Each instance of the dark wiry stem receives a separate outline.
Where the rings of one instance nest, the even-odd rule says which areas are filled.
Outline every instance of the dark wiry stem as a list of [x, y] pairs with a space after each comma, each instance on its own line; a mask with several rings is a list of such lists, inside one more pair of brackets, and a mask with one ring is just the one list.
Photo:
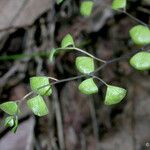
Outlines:
[[[65, 79], [57, 80], [54, 82], [53, 82], [50, 84], [51, 86], [54, 85], [66, 82], [75, 80], [87, 77], [91, 77], [95, 78], [99, 80], [103, 83], [105, 83], [105, 85], [107, 85], [104, 81], [95, 75], [96, 73], [103, 69], [110, 64], [112, 64], [116, 62], [122, 61], [126, 59], [129, 59], [130, 57], [138, 52], [139, 52], [144, 49], [142, 48], [138, 50], [136, 50], [123, 56], [107, 61], [99, 67], [93, 72], [89, 74], [80, 75], [78, 76], [72, 77]], [[25, 100], [30, 96], [35, 93], [33, 92], [35, 91], [32, 91], [30, 92], [26, 95], [20, 100], [16, 101], [18, 102], [21, 102]], [[49, 84], [42, 86], [36, 89], [38, 90], [43, 88], [49, 86]], [[145, 48], [147, 47], [146, 45]]]
[[150, 27], [150, 25], [149, 25], [137, 18], [133, 16], [125, 10], [119, 10], [119, 12], [121, 12], [125, 14], [132, 19], [137, 22], [145, 26]]

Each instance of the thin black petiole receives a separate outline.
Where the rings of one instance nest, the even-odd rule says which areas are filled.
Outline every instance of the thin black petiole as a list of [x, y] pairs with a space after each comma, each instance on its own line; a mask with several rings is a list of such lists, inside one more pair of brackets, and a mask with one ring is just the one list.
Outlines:
[[108, 86], [108, 84], [102, 79], [94, 75], [92, 75], [92, 77], [100, 81], [105, 85]]
[[122, 10], [124, 11], [120, 11], [125, 14], [132, 19], [137, 22], [145, 26], [150, 27], [149, 25], [137, 18], [132, 15], [125, 10]]
[[[79, 76], [71, 77], [66, 79], [58, 80], [50, 84], [47, 84], [40, 87], [36, 89], [36, 91], [32, 91], [25, 95], [21, 100], [17, 100], [16, 102], [21, 102], [25, 100], [30, 96], [35, 93], [36, 93], [37, 90], [39, 90], [48, 86], [50, 86], [65, 82], [71, 81], [75, 80], [80, 79], [87, 76], [88, 75], [81, 75]], [[49, 91], [51, 87], [47, 90], [48, 91]]]
[[65, 48], [57, 48], [56, 51], [61, 50], [74, 50], [82, 53], [100, 62], [105, 63], [106, 63], [106, 61], [96, 57], [96, 56], [93, 55], [79, 48], [75, 47], [67, 47]]

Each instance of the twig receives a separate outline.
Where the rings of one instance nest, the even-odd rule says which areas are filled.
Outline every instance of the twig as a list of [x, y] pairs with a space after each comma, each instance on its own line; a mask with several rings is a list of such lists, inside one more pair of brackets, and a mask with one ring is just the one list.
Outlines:
[[6, 55], [0, 56], [0, 61], [10, 60], [14, 60], [19, 59], [31, 57], [42, 56], [47, 56], [51, 53], [48, 51], [42, 51], [41, 49], [41, 51], [30, 53], [32, 54], [22, 54], [10, 55]]
[[81, 150], [87, 150], [87, 147], [84, 133], [82, 133], [80, 134], [81, 142], [81, 148], [82, 146]]
[[12, 66], [8, 72], [6, 73], [1, 77], [0, 78], [0, 85], [3, 86], [10, 77], [14, 74], [16, 74], [14, 73], [18, 70], [19, 64], [20, 63], [16, 63], [13, 65]]
[[[90, 107], [91, 117], [92, 118], [92, 124], [93, 124], [93, 132], [94, 132], [94, 135], [97, 141], [98, 141], [98, 138], [99, 138], [98, 133], [99, 133], [99, 129], [98, 129], [98, 123], [97, 123], [96, 112], [95, 112], [95, 107], [94, 106], [93, 100], [91, 100], [89, 99], [89, 107]], [[97, 147], [97, 144], [96, 144], [96, 147]], [[97, 142], [96, 143], [97, 143]]]
[[53, 99], [54, 100], [55, 112], [57, 124], [58, 141], [59, 141], [60, 150], [64, 150], [65, 149], [64, 138], [63, 128], [62, 119], [61, 113], [60, 104], [58, 100], [58, 96], [56, 92], [56, 90], [54, 90]]

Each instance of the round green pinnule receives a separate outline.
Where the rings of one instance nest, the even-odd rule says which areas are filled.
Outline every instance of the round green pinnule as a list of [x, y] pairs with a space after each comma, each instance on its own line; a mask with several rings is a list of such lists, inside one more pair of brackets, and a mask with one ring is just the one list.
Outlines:
[[127, 4], [126, 0], [113, 0], [112, 7], [112, 9], [116, 10], [121, 9], [126, 7], [126, 2]]
[[48, 77], [42, 76], [34, 76], [36, 77], [31, 77], [30, 79], [30, 83], [31, 89], [37, 93], [38, 94], [44, 96], [50, 96], [52, 93], [52, 89], [50, 85]]
[[78, 87], [81, 93], [88, 95], [94, 94], [98, 92], [98, 88], [95, 83], [94, 84], [93, 78], [90, 78], [85, 80], [78, 86], [80, 87]]
[[72, 38], [71, 34], [67, 34], [63, 39], [61, 43], [61, 47], [64, 48], [68, 47], [69, 46], [74, 46], [75, 44], [74, 43], [73, 36]]
[[28, 107], [32, 110], [34, 114], [40, 117], [43, 116], [47, 115], [48, 113], [49, 112], [45, 102], [41, 96], [39, 95], [37, 96], [36, 96], [28, 100], [27, 103]]
[[10, 101], [11, 102], [6, 102], [1, 104], [0, 107], [0, 109], [4, 111], [6, 113], [10, 115], [15, 115], [16, 114], [18, 110], [18, 106], [16, 102]]
[[14, 118], [14, 116], [8, 116], [10, 117], [6, 117], [5, 120], [5, 126], [8, 127], [13, 127], [15, 123]]
[[138, 25], [134, 27], [129, 31], [129, 32], [132, 39], [135, 44], [139, 45], [143, 45], [150, 44], [150, 29], [147, 27], [142, 25]]
[[133, 56], [130, 60], [130, 62], [131, 66], [138, 70], [142, 71], [146, 70], [150, 70], [150, 52], [139, 52]]
[[81, 57], [77, 57], [75, 62], [76, 66], [79, 71], [80, 72], [84, 74], [88, 74], [94, 71], [95, 69], [94, 62], [93, 58], [84, 56], [79, 56]]
[[105, 102], [104, 100], [105, 105], [113, 105], [118, 103], [121, 102], [126, 95], [127, 91], [125, 89], [115, 86], [109, 85], [108, 84], [105, 98]]
[[92, 1], [84, 1], [82, 2], [81, 3], [80, 8], [80, 12], [83, 16], [87, 17], [91, 15], [94, 4]]

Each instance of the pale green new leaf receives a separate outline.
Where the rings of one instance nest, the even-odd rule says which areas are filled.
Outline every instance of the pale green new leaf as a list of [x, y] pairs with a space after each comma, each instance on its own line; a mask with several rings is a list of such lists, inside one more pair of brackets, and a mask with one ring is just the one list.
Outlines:
[[130, 30], [130, 35], [134, 43], [138, 45], [143, 45], [150, 44], [150, 29], [147, 27], [142, 25], [138, 25], [134, 27]]
[[123, 99], [126, 95], [127, 91], [124, 89], [116, 86], [108, 85], [107, 88], [105, 99], [104, 103], [107, 105], [111, 105], [116, 104], [122, 101]]
[[17, 103], [15, 102], [9, 101], [11, 102], [6, 102], [1, 104], [0, 107], [0, 109], [4, 111], [6, 113], [10, 115], [15, 115], [17, 113], [18, 107]]
[[130, 59], [130, 62], [131, 66], [138, 70], [144, 71], [145, 70], [150, 70], [150, 52], [140, 52], [136, 54]]
[[79, 85], [78, 89], [79, 87], [80, 92], [87, 95], [94, 94], [98, 92], [98, 88], [96, 84], [94, 83], [93, 78], [90, 78], [85, 80]]
[[30, 83], [31, 89], [37, 93], [38, 94], [44, 96], [50, 96], [52, 93], [52, 89], [50, 85], [48, 77], [42, 76], [34, 76], [36, 77], [31, 77], [30, 79]]
[[41, 96], [36, 96], [36, 97], [29, 99], [27, 102], [28, 107], [32, 110], [34, 114], [41, 117], [42, 116], [44, 116], [48, 114], [48, 109], [45, 102]]
[[81, 3], [80, 8], [80, 12], [82, 15], [87, 17], [91, 15], [94, 4], [92, 1], [84, 1], [82, 2]]
[[8, 116], [10, 117], [6, 117], [5, 120], [4, 126], [5, 125], [7, 127], [13, 127], [15, 123], [14, 118], [14, 116]]
[[65, 0], [56, 0], [56, 3], [59, 4], [63, 2]]
[[126, 2], [127, 4], [126, 0], [113, 0], [112, 7], [112, 9], [116, 10], [125, 8], [126, 6]]
[[13, 128], [10, 130], [14, 133], [16, 133], [18, 126], [18, 116], [15, 116], [15, 122]]
[[61, 47], [64, 48], [68, 47], [69, 46], [74, 46], [75, 44], [74, 43], [73, 36], [72, 38], [71, 34], [67, 34], [63, 39], [61, 43]]
[[18, 116], [14, 115], [16, 116], [10, 116], [5, 119], [5, 124], [3, 124], [7, 127], [11, 127], [12, 128], [11, 131], [15, 133], [18, 127]]
[[79, 71], [80, 72], [84, 74], [88, 74], [94, 71], [95, 69], [94, 62], [93, 58], [84, 56], [79, 56], [81, 57], [77, 57], [75, 62], [76, 66]]

